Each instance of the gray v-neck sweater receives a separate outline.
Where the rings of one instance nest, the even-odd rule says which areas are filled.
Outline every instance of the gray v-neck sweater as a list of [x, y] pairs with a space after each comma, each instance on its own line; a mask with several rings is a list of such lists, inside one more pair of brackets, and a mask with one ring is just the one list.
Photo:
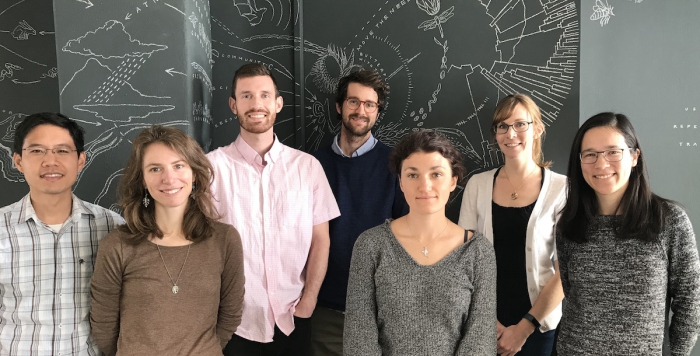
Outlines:
[[384, 224], [366, 231], [359, 237], [354, 247], [351, 264], [344, 331], [344, 355], [369, 356], [373, 355], [396, 356], [428, 355], [433, 356], [450, 355], [496, 355], [496, 278], [495, 255], [492, 245], [479, 233], [433, 265], [425, 266], [418, 264], [396, 239], [387, 220]]

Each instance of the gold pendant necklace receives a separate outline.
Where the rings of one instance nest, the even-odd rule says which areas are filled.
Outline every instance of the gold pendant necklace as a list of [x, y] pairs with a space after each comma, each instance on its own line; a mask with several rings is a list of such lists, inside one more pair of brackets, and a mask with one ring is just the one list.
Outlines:
[[[428, 257], [429, 250], [426, 248], [432, 245], [444, 232], [449, 224], [449, 221], [446, 221], [445, 226], [441, 232], [437, 236], [433, 238], [431, 242], [426, 245], [423, 245], [423, 250], [421, 251], [427, 259]], [[408, 222], [408, 218], [406, 217], [405, 219], [406, 225], [413, 238], [418, 241], [422, 245], [421, 241], [417, 238], [415, 236], [413, 233], [409, 223]]]
[[190, 243], [188, 247], [187, 253], [185, 259], [178, 275], [177, 279], [174, 282], [170, 274], [167, 266], [165, 262], [158, 244], [156, 244], [160, 257], [163, 263], [169, 278], [170, 279], [173, 286], [171, 290], [173, 294], [177, 294], [179, 291], [179, 287], [177, 284], [186, 263], [190, 250], [192, 244]]
[[[519, 196], [517, 192], [525, 183], [534, 172], [537, 168], [535, 166], [523, 181], [521, 185], [511, 194], [511, 198], [512, 200], [516, 200]], [[512, 188], [514, 188], [505, 169], [503, 169], [503, 172]]]

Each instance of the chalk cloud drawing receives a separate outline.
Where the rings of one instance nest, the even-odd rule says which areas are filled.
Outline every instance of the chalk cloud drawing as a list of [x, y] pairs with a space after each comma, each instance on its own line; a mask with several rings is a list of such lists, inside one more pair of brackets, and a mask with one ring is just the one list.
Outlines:
[[[127, 30], [124, 24], [117, 20], [108, 20], [104, 25], [92, 30], [77, 38], [70, 40], [62, 47], [62, 51], [88, 58], [83, 66], [72, 75], [61, 90], [61, 94], [67, 91], [83, 97], [82, 103], [74, 104], [73, 109], [90, 114], [76, 118], [86, 130], [86, 146], [87, 160], [85, 168], [77, 179], [81, 178], [98, 156], [116, 148], [134, 131], [150, 126], [153, 122], [147, 119], [151, 116], [175, 109], [175, 105], [166, 102], [172, 97], [146, 94], [132, 85], [132, 78], [138, 77], [138, 71], [155, 52], [166, 50], [169, 46], [153, 43], [146, 43], [134, 38]], [[168, 125], [188, 125], [188, 120], [175, 120], [159, 124]], [[166, 70], [166, 74], [173, 75]]]

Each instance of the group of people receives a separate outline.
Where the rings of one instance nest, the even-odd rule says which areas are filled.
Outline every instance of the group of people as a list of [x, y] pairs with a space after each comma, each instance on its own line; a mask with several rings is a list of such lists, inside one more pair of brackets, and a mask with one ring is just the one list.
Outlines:
[[690, 355], [700, 329], [700, 263], [692, 226], [680, 204], [659, 197], [650, 190], [642, 150], [630, 121], [622, 114], [601, 113], [584, 122], [574, 138], [566, 177], [551, 171], [541, 149], [546, 129], [537, 106], [527, 95], [511, 94], [498, 103], [490, 130], [506, 161], [501, 167], [472, 176], [465, 185], [458, 224], [445, 217], [446, 205], [467, 174], [461, 154], [447, 138], [435, 130], [412, 131], [392, 149], [373, 136], [371, 131], [385, 107], [389, 88], [377, 73], [361, 69], [339, 80], [336, 101], [340, 129], [330, 146], [310, 155], [280, 143], [272, 127], [284, 104], [275, 80], [266, 66], [252, 62], [236, 70], [228, 104], [240, 123], [240, 134], [233, 143], [205, 154], [197, 142], [179, 129], [154, 125], [137, 134], [117, 195], [124, 216], [78, 199], [71, 190], [86, 161], [82, 128], [62, 114], [42, 113], [28, 116], [15, 129], [13, 160], [31, 190], [23, 199], [0, 210], [0, 355], [262, 355], [266, 356], [343, 355], [661, 355], [666, 327], [671, 355]]

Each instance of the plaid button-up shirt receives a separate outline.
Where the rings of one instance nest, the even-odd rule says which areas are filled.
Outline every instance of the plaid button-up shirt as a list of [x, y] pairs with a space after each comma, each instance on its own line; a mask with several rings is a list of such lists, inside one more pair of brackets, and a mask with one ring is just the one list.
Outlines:
[[124, 222], [118, 214], [93, 204], [84, 202], [73, 195], [72, 213], [57, 232], [38, 219], [28, 194], [18, 202], [0, 209], [0, 355], [100, 355], [99, 351], [90, 334], [89, 316], [90, 306], [90, 283], [99, 240], [118, 225]]

